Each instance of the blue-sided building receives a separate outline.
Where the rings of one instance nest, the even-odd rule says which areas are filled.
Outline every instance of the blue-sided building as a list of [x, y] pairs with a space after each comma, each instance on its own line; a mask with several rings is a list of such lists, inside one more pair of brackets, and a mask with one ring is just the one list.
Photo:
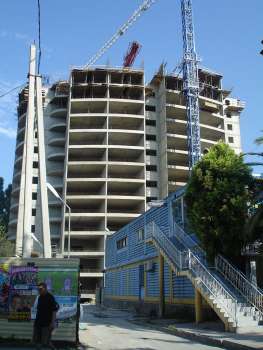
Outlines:
[[200, 247], [195, 236], [189, 232], [185, 215], [184, 188], [172, 194], [139, 217], [106, 239], [106, 264], [103, 293], [103, 302], [106, 306], [126, 308], [132, 308], [139, 312], [154, 316], [172, 315], [179, 319], [190, 320], [195, 319], [197, 323], [203, 320], [219, 318], [224, 324], [226, 330], [233, 331], [250, 328], [262, 332], [259, 325], [263, 320], [263, 292], [247, 279], [245, 275], [236, 268], [223, 257], [219, 255], [215, 258], [215, 263], [212, 267], [207, 263], [205, 253]]
[[[186, 235], [183, 229], [186, 225], [184, 214], [185, 213], [183, 195], [184, 191], [180, 190], [172, 194], [158, 206], [152, 208], [117, 232], [107, 238], [106, 247], [106, 264], [104, 298], [105, 305], [121, 307], [133, 307], [138, 311], [154, 315], [164, 311], [164, 305], [166, 313], [175, 313], [185, 318], [194, 318], [195, 290], [192, 282], [184, 272], [169, 262], [169, 259], [162, 259], [164, 254], [160, 255], [160, 250], [151, 237], [153, 230], [158, 235], [166, 236], [181, 252], [185, 252], [189, 247], [194, 250], [198, 249], [198, 253], [202, 259], [202, 251], [198, 246], [194, 236]], [[183, 253], [179, 259], [184, 260]], [[160, 275], [160, 269], [164, 271]], [[207, 303], [203, 306], [208, 308]]]

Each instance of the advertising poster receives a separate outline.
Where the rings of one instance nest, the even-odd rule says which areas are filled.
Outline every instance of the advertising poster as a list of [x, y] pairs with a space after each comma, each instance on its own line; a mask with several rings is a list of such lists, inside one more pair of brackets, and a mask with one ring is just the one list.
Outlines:
[[73, 323], [76, 321], [78, 300], [78, 270], [73, 268], [61, 268], [29, 266], [16, 266], [0, 265], [0, 318], [10, 321], [29, 321], [35, 319], [38, 297], [38, 291], [37, 287], [38, 283], [43, 282], [47, 284], [48, 291], [53, 294], [59, 306], [59, 310], [57, 314], [57, 318], [59, 322]]
[[57, 313], [57, 318], [59, 321], [68, 322], [72, 321], [76, 319], [77, 312], [78, 294], [78, 271], [73, 269], [68, 269], [66, 268], [62, 270], [61, 269], [47, 268], [40, 268], [38, 274], [38, 280], [46, 283], [49, 291], [53, 294], [56, 300], [59, 305], [59, 309]]
[[9, 282], [9, 265], [1, 264], [0, 267], [0, 319], [3, 318], [7, 318], [7, 317], [9, 310], [9, 291], [10, 287]]
[[10, 282], [9, 291], [9, 309], [8, 320], [21, 321], [31, 321], [31, 309], [33, 306], [36, 298], [37, 292], [37, 284], [38, 282], [37, 277], [38, 269], [35, 267], [27, 267], [19, 266], [17, 267], [11, 267], [9, 271], [9, 278]]

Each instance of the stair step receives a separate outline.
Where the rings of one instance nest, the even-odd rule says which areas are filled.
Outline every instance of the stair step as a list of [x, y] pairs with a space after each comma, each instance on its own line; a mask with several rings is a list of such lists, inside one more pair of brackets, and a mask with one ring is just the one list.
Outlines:
[[[231, 330], [235, 330], [236, 326], [236, 320], [231, 317], [231, 312], [233, 312], [233, 308], [236, 299], [237, 303], [237, 312], [236, 316], [237, 320], [237, 324], [240, 330], [250, 328], [256, 331], [259, 327], [262, 333], [263, 326], [258, 326], [258, 323], [260, 316], [255, 307], [251, 306], [235, 287], [228, 281], [225, 278], [222, 274], [213, 268], [208, 268], [206, 263], [200, 258], [202, 264], [208, 269], [211, 274], [226, 291], [229, 295], [225, 293], [218, 296], [213, 295], [210, 291], [209, 286], [207, 288], [203, 280], [202, 275], [196, 274], [190, 269], [191, 278], [193, 283], [212, 307], [228, 325]], [[162, 241], [158, 239], [154, 239], [153, 242], [163, 255], [173, 270], [177, 271], [179, 267], [177, 264], [178, 256], [173, 255], [175, 250], [162, 246]], [[165, 236], [166, 244], [168, 239], [175, 247], [179, 253], [185, 251], [186, 248], [176, 236], [170, 237]], [[214, 289], [217, 295], [220, 291], [220, 289]], [[232, 310], [227, 310], [228, 305]]]

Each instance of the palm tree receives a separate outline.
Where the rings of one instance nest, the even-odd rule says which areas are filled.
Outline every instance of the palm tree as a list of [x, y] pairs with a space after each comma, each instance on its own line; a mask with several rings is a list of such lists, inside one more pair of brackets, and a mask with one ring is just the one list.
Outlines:
[[[259, 145], [263, 145], [263, 136], [259, 136], [261, 137], [258, 137], [255, 141], [256, 144]], [[263, 133], [263, 130], [262, 131]]]

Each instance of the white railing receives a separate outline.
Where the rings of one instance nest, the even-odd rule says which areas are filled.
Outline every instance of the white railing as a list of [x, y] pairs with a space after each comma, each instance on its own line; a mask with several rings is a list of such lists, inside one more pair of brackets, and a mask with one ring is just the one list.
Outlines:
[[256, 308], [259, 312], [262, 319], [263, 317], [263, 295], [262, 291], [258, 289], [255, 285], [250, 282], [242, 272], [237, 269], [224, 258], [220, 255], [218, 255], [215, 260], [215, 267], [224, 277], [226, 279], [244, 296], [246, 300]]
[[176, 223], [174, 223], [175, 231], [173, 232], [174, 236], [178, 237], [179, 239], [185, 247], [189, 249], [201, 259], [202, 261], [205, 260], [206, 256], [206, 254], [204, 250], [189, 236], [191, 235], [186, 234], [184, 230]]
[[189, 249], [189, 269], [191, 273], [195, 276], [197, 283], [204, 293], [209, 294], [213, 297], [214, 301], [225, 311], [227, 315], [231, 317], [236, 326], [237, 322], [236, 316], [237, 312], [237, 301], [225, 288], [220, 281], [215, 278], [198, 258]]
[[237, 301], [215, 277], [211, 274], [207, 268], [195, 254], [191, 250], [183, 251], [178, 250], [173, 243], [153, 221], [146, 226], [146, 238], [151, 238], [156, 242], [159, 248], [163, 250], [167, 257], [175, 266], [181, 270], [185, 269], [189, 270], [193, 277], [194, 277], [197, 284], [204, 294], [213, 297], [214, 302], [218, 304], [232, 320], [235, 325], [237, 325], [237, 321], [236, 317], [237, 311]]
[[167, 257], [175, 266], [175, 267], [180, 269], [181, 270], [186, 269], [188, 268], [188, 264], [187, 251], [182, 252], [176, 248], [174, 244], [171, 241], [161, 230], [153, 221], [146, 226], [146, 237], [149, 238], [153, 238], [157, 244], [159, 248], [163, 250]]

